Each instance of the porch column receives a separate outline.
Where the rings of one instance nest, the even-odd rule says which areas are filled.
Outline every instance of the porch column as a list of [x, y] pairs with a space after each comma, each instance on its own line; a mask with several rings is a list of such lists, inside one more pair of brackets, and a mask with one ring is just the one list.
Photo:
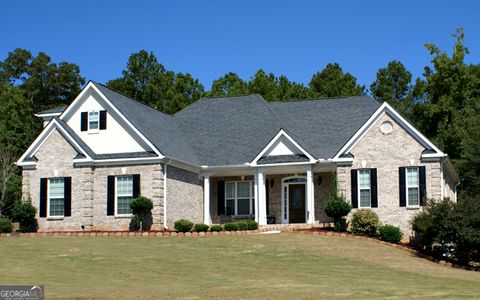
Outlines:
[[258, 183], [258, 175], [256, 172], [254, 175], [254, 212], [255, 220], [258, 224], [259, 220], [259, 216], [258, 211], [259, 213], [259, 207], [258, 202], [259, 204]]
[[305, 169], [307, 176], [306, 196], [307, 208], [307, 223], [310, 224], [314, 224], [315, 220], [314, 201], [314, 193], [313, 176], [313, 172], [311, 164], [310, 166], [305, 167]]
[[266, 225], [267, 223], [266, 208], [266, 198], [265, 177], [265, 173], [263, 169], [258, 169], [257, 171], [258, 187], [258, 223], [260, 225]]
[[209, 225], [211, 225], [210, 206], [210, 175], [208, 174], [209, 175], [204, 175], [204, 222], [202, 223]]

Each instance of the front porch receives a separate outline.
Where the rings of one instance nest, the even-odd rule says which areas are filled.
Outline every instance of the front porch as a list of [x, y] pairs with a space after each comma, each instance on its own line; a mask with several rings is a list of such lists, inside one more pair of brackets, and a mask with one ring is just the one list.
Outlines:
[[328, 226], [332, 220], [324, 212], [324, 203], [331, 191], [334, 177], [334, 169], [309, 166], [292, 166], [280, 168], [251, 169], [236, 173], [224, 171], [209, 175], [204, 175], [204, 223], [209, 224], [221, 224], [247, 218], [257, 221], [260, 226], [271, 225], [282, 225], [295, 224]]

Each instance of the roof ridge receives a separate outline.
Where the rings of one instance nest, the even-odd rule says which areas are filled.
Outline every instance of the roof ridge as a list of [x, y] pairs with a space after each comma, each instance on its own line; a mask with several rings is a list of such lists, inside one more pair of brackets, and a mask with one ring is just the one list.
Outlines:
[[254, 94], [245, 94], [233, 95], [215, 96], [203, 97], [198, 100], [208, 100], [222, 98], [227, 98], [242, 97], [253, 96], [257, 96], [265, 100], [262, 95], [261, 95], [257, 93], [252, 93]]
[[292, 99], [277, 101], [269, 101], [269, 103], [282, 103], [299, 102], [318, 101], [324, 101], [343, 100], [347, 100], [353, 98], [361, 97], [365, 98], [369, 98], [375, 100], [374, 98], [368, 95], [359, 95], [355, 96], [346, 96], [328, 97], [320, 98], [300, 99]]

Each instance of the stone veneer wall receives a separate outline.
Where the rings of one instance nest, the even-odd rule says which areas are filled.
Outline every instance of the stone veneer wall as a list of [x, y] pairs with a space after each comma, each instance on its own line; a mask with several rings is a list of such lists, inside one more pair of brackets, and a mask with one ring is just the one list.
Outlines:
[[[351, 151], [355, 158], [352, 166], [338, 167], [338, 182], [341, 190], [345, 195], [347, 200], [351, 202], [351, 188], [350, 169], [355, 169], [362, 168], [362, 162], [365, 162], [365, 168], [377, 168], [378, 208], [372, 208], [379, 216], [382, 223], [399, 226], [405, 234], [409, 235], [411, 232], [411, 226], [410, 222], [413, 216], [419, 212], [419, 209], [413, 209], [399, 206], [399, 167], [416, 166], [426, 166], [426, 187], [427, 198], [439, 200], [441, 193], [441, 187], [440, 166], [440, 162], [425, 162], [420, 160], [424, 147], [420, 144], [411, 136], [389, 116], [385, 113], [372, 127]], [[380, 132], [380, 125], [385, 121], [390, 121], [393, 125], [393, 131], [389, 134], [384, 134]]]
[[167, 174], [167, 221], [169, 228], [174, 228], [174, 222], [180, 219], [186, 219], [196, 223], [203, 223], [203, 185], [198, 173], [188, 171], [168, 165]]
[[[140, 191], [142, 195], [150, 198], [155, 206], [152, 211], [153, 223], [152, 229], [159, 230], [163, 229], [163, 164], [156, 164], [109, 167], [73, 167], [72, 159], [78, 154], [58, 131], [54, 131], [43, 144], [35, 155], [38, 159], [37, 168], [33, 170], [23, 169], [23, 182], [22, 191], [24, 200], [31, 199], [33, 204], [37, 209], [37, 216], [40, 231], [69, 231], [82, 230], [80, 225], [85, 225], [86, 230], [127, 230], [131, 218], [110, 216], [106, 215], [107, 195], [107, 175], [140, 174]], [[168, 172], [168, 202], [169, 222], [182, 218], [186, 218], [196, 222], [201, 222], [203, 218], [203, 190], [197, 174], [170, 166]], [[60, 220], [56, 220], [38, 217], [40, 178], [50, 178], [53, 177], [72, 177], [71, 217], [65, 217]]]

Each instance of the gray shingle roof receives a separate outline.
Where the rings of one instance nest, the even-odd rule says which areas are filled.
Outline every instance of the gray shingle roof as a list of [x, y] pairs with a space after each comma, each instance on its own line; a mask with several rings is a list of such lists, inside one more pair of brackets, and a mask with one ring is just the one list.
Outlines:
[[281, 129], [285, 130], [296, 142], [315, 158], [332, 158], [378, 108], [380, 104], [371, 97], [363, 96], [329, 99], [268, 102], [258, 95], [250, 95], [201, 99], [172, 116], [168, 115], [116, 92], [98, 83], [94, 83], [97, 87], [146, 138], [156, 146], [161, 153], [175, 159], [200, 166], [238, 165], [251, 162]]
[[42, 111], [38, 113], [37, 114], [37, 115], [50, 114], [59, 114], [63, 112], [68, 106], [67, 105], [64, 105], [50, 109]]

